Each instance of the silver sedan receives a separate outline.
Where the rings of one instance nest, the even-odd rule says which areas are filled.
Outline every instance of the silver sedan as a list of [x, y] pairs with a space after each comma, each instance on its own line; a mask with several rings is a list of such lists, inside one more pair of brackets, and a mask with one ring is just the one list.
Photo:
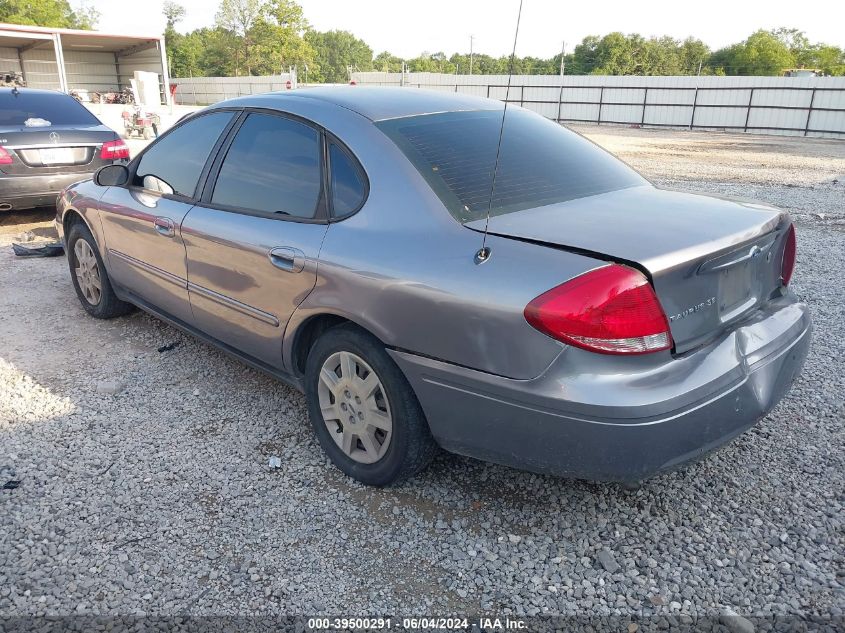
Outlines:
[[777, 404], [801, 369], [810, 343], [811, 316], [788, 287], [795, 260], [795, 231], [787, 213], [764, 204], [659, 189], [615, 158], [572, 131], [521, 108], [481, 98], [420, 90], [347, 87], [304, 90], [234, 99], [205, 109], [181, 121], [127, 165], [105, 166], [92, 180], [72, 185], [59, 198], [56, 222], [66, 244], [73, 283], [85, 311], [98, 318], [113, 318], [137, 306], [305, 392], [313, 428], [325, 452], [344, 473], [377, 487], [412, 476], [427, 465], [438, 448], [525, 469], [591, 479], [634, 482], [702, 455], [744, 432]]

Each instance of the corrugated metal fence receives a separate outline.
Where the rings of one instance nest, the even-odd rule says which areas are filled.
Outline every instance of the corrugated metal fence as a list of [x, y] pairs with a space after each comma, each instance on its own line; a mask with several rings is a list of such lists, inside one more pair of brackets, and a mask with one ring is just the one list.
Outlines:
[[176, 84], [175, 103], [186, 105], [209, 105], [227, 99], [240, 96], [283, 90], [287, 89], [289, 81], [291, 88], [296, 87], [296, 77], [290, 73], [273, 76], [210, 77], [176, 78], [171, 78], [171, 85]]
[[369, 72], [352, 74], [357, 85], [401, 86], [443, 90], [494, 98], [518, 104], [560, 122], [576, 122], [723, 130], [836, 138], [845, 138], [845, 77], [817, 77], [795, 78], [769, 77], [722, 77], [554, 76], [550, 75], [512, 76], [508, 90], [508, 75], [452, 75], [429, 73], [386, 73]]

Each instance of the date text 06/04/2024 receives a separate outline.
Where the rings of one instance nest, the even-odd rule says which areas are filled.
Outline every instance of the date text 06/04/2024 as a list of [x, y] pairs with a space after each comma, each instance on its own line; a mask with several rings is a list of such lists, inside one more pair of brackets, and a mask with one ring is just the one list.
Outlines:
[[318, 617], [308, 619], [307, 626], [311, 631], [330, 630], [354, 630], [358, 629], [377, 630], [403, 629], [408, 630], [465, 630], [474, 628], [486, 631], [509, 630], [524, 630], [528, 627], [526, 622], [518, 619], [491, 617], [482, 617], [475, 619], [460, 617], [410, 617], [400, 618], [340, 617], [334, 618]]

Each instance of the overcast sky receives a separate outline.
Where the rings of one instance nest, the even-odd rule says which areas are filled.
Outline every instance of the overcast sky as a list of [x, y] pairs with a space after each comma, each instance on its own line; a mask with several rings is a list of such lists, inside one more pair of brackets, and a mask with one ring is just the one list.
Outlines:
[[[681, 0], [595, 0], [591, 2], [568, 2], [564, 0], [524, 0], [522, 21], [517, 50], [519, 56], [550, 57], [558, 53], [565, 39], [568, 51], [586, 35], [619, 31], [647, 36], [668, 35], [680, 39], [690, 36], [700, 38], [714, 49], [742, 40], [755, 30], [787, 26], [804, 30], [811, 39], [845, 47], [845, 0], [820, 0], [805, 2], [778, 0], [704, 0], [692, 3]], [[301, 0], [307, 20], [318, 30], [346, 29], [366, 41], [376, 53], [386, 50], [403, 57], [414, 57], [423, 51], [468, 52], [470, 35], [475, 37], [474, 51], [496, 55], [510, 54], [519, 0]], [[92, 0], [101, 15], [98, 28], [103, 31], [131, 34], [157, 34], [163, 31], [162, 0], [143, 0], [140, 4], [124, 0]], [[219, 0], [178, 0], [187, 10], [186, 19], [178, 26], [181, 32], [212, 25]]]

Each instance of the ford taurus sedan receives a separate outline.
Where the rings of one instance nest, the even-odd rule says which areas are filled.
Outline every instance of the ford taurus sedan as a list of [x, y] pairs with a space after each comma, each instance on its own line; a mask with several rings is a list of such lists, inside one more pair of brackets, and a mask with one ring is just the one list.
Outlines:
[[56, 91], [21, 88], [0, 88], [0, 211], [55, 205], [56, 198], [63, 188], [79, 180], [89, 179], [99, 167], [129, 160], [129, 149], [114, 131], [104, 125], [90, 112], [71, 96]]
[[623, 163], [567, 128], [520, 108], [508, 107], [497, 101], [422, 90], [346, 87], [244, 97], [217, 104], [180, 122], [126, 166], [104, 167], [93, 180], [70, 186], [59, 199], [56, 223], [68, 249], [72, 281], [84, 309], [97, 318], [116, 317], [135, 305], [305, 392], [313, 429], [324, 451], [343, 472], [369, 485], [386, 485], [420, 472], [438, 448], [524, 469], [589, 479], [634, 482], [702, 455], [750, 428], [784, 396], [804, 363], [812, 330], [808, 310], [788, 287], [795, 260], [795, 231], [788, 214], [768, 205], [658, 189]]

